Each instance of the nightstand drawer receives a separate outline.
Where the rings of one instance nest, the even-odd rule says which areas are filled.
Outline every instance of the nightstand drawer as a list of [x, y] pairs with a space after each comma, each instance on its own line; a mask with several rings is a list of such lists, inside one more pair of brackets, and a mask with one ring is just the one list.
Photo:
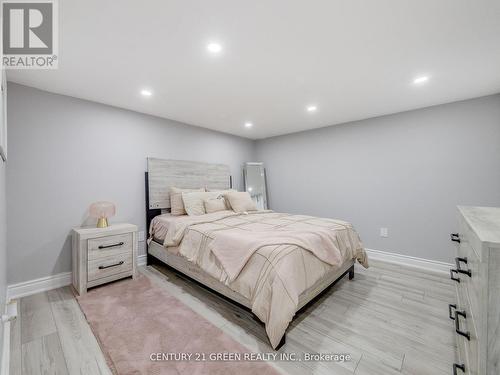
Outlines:
[[88, 240], [88, 260], [100, 259], [105, 257], [116, 256], [126, 253], [131, 252], [133, 245], [133, 238], [132, 233], [131, 233], [102, 237]]
[[89, 260], [88, 265], [88, 282], [89, 282], [103, 278], [128, 271], [132, 272], [133, 267], [133, 263], [132, 252], [128, 250], [128, 252], [114, 256]]

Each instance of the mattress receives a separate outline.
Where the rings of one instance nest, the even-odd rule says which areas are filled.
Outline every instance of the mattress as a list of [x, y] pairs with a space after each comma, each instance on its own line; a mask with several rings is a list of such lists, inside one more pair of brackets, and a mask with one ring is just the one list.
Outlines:
[[172, 228], [176, 222], [181, 223], [188, 220], [189, 216], [185, 215], [175, 216], [170, 213], [166, 213], [154, 217], [151, 223], [149, 230], [149, 238], [148, 242], [153, 241], [165, 247], [165, 250], [172, 253], [177, 254], [179, 250], [179, 246], [164, 246], [165, 237], [168, 232], [169, 228]]

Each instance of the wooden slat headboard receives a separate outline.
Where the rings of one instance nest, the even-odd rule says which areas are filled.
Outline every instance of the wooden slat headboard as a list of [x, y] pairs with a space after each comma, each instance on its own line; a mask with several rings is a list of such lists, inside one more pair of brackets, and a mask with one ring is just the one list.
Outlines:
[[231, 178], [229, 166], [222, 164], [214, 164], [190, 161], [170, 160], [152, 158], [148, 158], [148, 179], [149, 201], [149, 209], [166, 209], [170, 208], [169, 187], [190, 188], [197, 188], [204, 187], [211, 190], [220, 189], [222, 190], [231, 188]]

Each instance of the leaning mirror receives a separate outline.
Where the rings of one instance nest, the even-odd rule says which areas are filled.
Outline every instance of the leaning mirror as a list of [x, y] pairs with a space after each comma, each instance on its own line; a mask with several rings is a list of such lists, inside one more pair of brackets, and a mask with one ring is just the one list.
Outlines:
[[244, 166], [244, 178], [245, 190], [250, 194], [258, 209], [262, 210], [267, 209], [266, 175], [264, 165], [263, 163], [247, 162]]

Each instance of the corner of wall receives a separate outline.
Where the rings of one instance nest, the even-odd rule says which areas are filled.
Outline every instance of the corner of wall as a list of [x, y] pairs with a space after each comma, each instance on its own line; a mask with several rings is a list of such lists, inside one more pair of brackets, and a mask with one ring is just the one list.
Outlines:
[[[7, 246], [6, 235], [7, 237], [6, 224], [7, 219], [6, 210], [6, 164], [0, 156], [0, 316], [2, 316], [6, 310], [7, 288]], [[7, 374], [8, 370], [9, 342], [5, 342], [10, 336], [9, 323], [4, 323], [2, 318], [0, 320], [0, 375]], [[3, 108], [5, 95], [6, 95], [4, 90], [0, 99], [0, 118], [4, 118], [3, 114], [6, 108]], [[5, 70], [1, 70], [3, 81], [5, 78]], [[5, 134], [0, 127], [0, 137], [5, 136]], [[2, 125], [5, 125], [2, 120]]]
[[[6, 251], [6, 206], [5, 189], [6, 191], [5, 182], [5, 164], [0, 158], [0, 316], [3, 315], [6, 308], [6, 292], [7, 288], [6, 277], [7, 270], [6, 261], [7, 256]], [[4, 328], [4, 324], [0, 319], [0, 374], [3, 374], [5, 370], [5, 366], [8, 361], [6, 357], [10, 353], [7, 353], [8, 346], [6, 345], [4, 337], [8, 337], [9, 330]]]

